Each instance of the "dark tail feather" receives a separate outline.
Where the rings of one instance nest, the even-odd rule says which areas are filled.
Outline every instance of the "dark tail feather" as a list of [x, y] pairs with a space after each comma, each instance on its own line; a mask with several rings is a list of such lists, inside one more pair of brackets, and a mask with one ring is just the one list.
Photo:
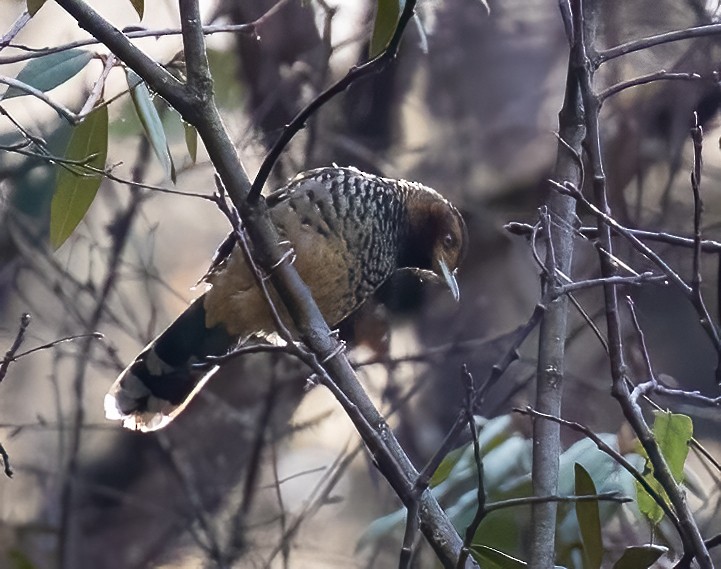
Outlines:
[[207, 356], [222, 355], [234, 346], [236, 339], [229, 335], [221, 325], [208, 329], [205, 324], [205, 312], [202, 296], [193, 302], [168, 328], [147, 346], [130, 366], [118, 377], [105, 398], [105, 411], [107, 419], [122, 420], [125, 427], [145, 431], [155, 430], [164, 426], [178, 414], [207, 379], [217, 370], [217, 366], [195, 370], [192, 366]]

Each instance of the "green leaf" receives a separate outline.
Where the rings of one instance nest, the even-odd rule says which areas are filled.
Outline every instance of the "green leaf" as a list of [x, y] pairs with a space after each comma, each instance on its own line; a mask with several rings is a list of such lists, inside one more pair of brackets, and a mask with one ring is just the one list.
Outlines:
[[144, 19], [143, 18], [144, 12], [144, 0], [130, 0], [131, 3], [133, 7], [138, 15], [140, 20]]
[[430, 487], [434, 487], [446, 480], [464, 453], [466, 447], [463, 446], [450, 451], [443, 459], [432, 476], [430, 482]]
[[[688, 445], [693, 435], [693, 426], [691, 418], [685, 415], [666, 412], [656, 411], [653, 430], [654, 435], [660, 450], [666, 461], [672, 475], [677, 482], [682, 482], [685, 461], [688, 454]], [[640, 511], [655, 525], [663, 519], [663, 510], [637, 481], [637, 500]], [[643, 448], [639, 450], [646, 458], [646, 466], [643, 475], [650, 485], [663, 499], [667, 499], [665, 491], [653, 475], [653, 468]]]
[[656, 545], [644, 545], [642, 546], [631, 546], [625, 549], [624, 553], [616, 562], [613, 566], [613, 569], [645, 569], [650, 567], [663, 555], [668, 551], [668, 548]]
[[473, 558], [485, 569], [518, 569], [527, 567], [527, 563], [502, 552], [487, 546], [479, 545], [474, 545], [470, 548]]
[[[59, 168], [54, 196], [51, 203], [50, 226], [50, 243], [54, 249], [59, 248], [72, 233], [85, 215], [93, 201], [104, 176], [80, 165], [63, 164]], [[83, 122], [74, 127], [64, 156], [66, 160], [81, 162], [98, 170], [103, 170], [107, 154], [108, 134], [108, 113], [106, 105], [102, 105], [87, 116]]]
[[[19, 73], [15, 79], [43, 92], [49, 91], [67, 81], [80, 72], [92, 58], [93, 54], [87, 50], [75, 49], [71, 49], [61, 52], [49, 54], [30, 61]], [[17, 88], [10, 86], [3, 95], [1, 99], [7, 99], [28, 94]]]
[[242, 106], [244, 101], [247, 97], [247, 85], [239, 81], [236, 73], [228, 73], [227, 70], [234, 68], [239, 65], [237, 53], [233, 50], [226, 50], [208, 49], [207, 53], [210, 70], [213, 77], [216, 102], [220, 109], [235, 109], [240, 105]]
[[[575, 506], [583, 547], [588, 569], [600, 569], [603, 556], [603, 546], [598, 501], [576, 501]], [[597, 495], [597, 491], [591, 476], [581, 464], [575, 463], [574, 467], [575, 477], [575, 493], [579, 496]]]
[[395, 31], [400, 17], [402, 0], [378, 0], [375, 20], [370, 45], [369, 54], [371, 58], [375, 57], [381, 53], [388, 45]]
[[406, 509], [403, 508], [377, 519], [373, 521], [363, 533], [358, 540], [355, 550], [357, 552], [364, 548], [377, 543], [381, 538], [386, 538], [394, 532], [399, 530], [405, 523], [407, 515]]
[[28, 12], [30, 16], [34, 16], [44, 4], [45, 4], [46, 0], [27, 0], [27, 6]]
[[36, 569], [36, 565], [32, 562], [24, 552], [17, 548], [13, 548], [8, 551], [7, 556], [10, 563], [10, 567], [13, 569]]
[[174, 181], [175, 177], [175, 172], [164, 128], [161, 120], [145, 82], [131, 70], [127, 70], [127, 80], [136, 113], [142, 125], [148, 139], [165, 172], [166, 176]]
[[[636, 480], [637, 497], [637, 501], [639, 509], [654, 526], [660, 523], [664, 515], [662, 508], [658, 504], [644, 488]], [[655, 491], [665, 500], [665, 494], [660, 485], [653, 476], [647, 466], [644, 472], [643, 476]]]
[[677, 482], [682, 482], [685, 462], [689, 451], [689, 443], [693, 435], [693, 426], [692, 419], [686, 415], [660, 411], [656, 411], [653, 432], [662, 453], [667, 462], [672, 475]]
[[195, 164], [197, 157], [197, 151], [198, 135], [197, 131], [195, 127], [183, 121], [184, 132], [185, 136], [185, 141], [188, 152], [193, 164]]

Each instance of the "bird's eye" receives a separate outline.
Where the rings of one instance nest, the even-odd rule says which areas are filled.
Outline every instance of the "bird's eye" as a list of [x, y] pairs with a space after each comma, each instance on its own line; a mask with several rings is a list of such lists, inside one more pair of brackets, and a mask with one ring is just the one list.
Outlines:
[[449, 248], [450, 248], [454, 245], [455, 241], [453, 235], [449, 233], [445, 235], [442, 242], [444, 247], [448, 249]]

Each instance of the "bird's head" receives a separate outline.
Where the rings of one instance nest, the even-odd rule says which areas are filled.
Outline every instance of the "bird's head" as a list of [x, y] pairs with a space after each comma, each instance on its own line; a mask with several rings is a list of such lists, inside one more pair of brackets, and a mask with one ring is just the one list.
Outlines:
[[455, 273], [466, 255], [468, 242], [468, 232], [464, 221], [459, 211], [449, 202], [434, 190], [418, 184], [416, 191], [408, 203], [409, 223], [409, 231], [405, 254], [405, 265], [421, 278], [446, 284], [455, 299], [459, 301], [459, 290], [455, 277]]

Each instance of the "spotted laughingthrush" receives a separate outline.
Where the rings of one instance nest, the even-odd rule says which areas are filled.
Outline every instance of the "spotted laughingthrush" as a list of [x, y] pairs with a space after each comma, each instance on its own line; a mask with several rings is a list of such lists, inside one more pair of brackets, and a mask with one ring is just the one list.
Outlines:
[[[351, 168], [328, 167], [302, 173], [266, 199], [271, 218], [283, 239], [290, 243], [295, 253], [295, 267], [309, 288], [321, 312], [330, 326], [334, 326], [353, 312], [398, 269], [408, 269], [428, 280], [444, 282], [457, 300], [459, 292], [454, 275], [465, 254], [467, 243], [466, 226], [458, 210], [437, 192], [418, 183], [379, 177]], [[153, 430], [163, 427], [184, 408], [190, 398], [219, 366], [198, 366], [206, 357], [224, 355], [240, 344], [265, 339], [277, 329], [268, 303], [240, 247], [232, 234], [224, 243], [205, 279], [212, 287], [198, 298], [125, 369], [112, 386], [105, 399], [106, 417], [123, 421], [124, 426], [134, 429]]]

